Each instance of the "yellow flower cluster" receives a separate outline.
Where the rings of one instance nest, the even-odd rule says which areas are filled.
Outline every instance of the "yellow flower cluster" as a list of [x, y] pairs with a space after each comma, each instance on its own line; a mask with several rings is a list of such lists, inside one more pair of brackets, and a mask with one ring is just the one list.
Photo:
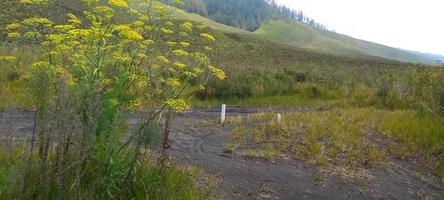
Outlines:
[[186, 47], [190, 46], [190, 43], [186, 42], [180, 42], [180, 44], [184, 47]]
[[212, 74], [218, 78], [218, 79], [223, 80], [226, 78], [226, 75], [224, 71], [215, 67], [211, 66], [208, 66], [208, 68]]
[[10, 39], [16, 39], [20, 37], [21, 35], [22, 34], [15, 32], [11, 32], [13, 33], [10, 33], [6, 36]]
[[166, 102], [169, 107], [173, 109], [177, 112], [183, 112], [190, 109], [191, 108], [186, 102], [184, 99], [170, 99]]
[[20, 0], [20, 3], [26, 4], [30, 4], [43, 5], [48, 4], [51, 2], [48, 0]]
[[177, 45], [177, 42], [169, 41], [168, 40], [167, 45], [172, 47]]
[[108, 0], [109, 5], [117, 7], [126, 8], [128, 8], [128, 3], [124, 0]]
[[141, 99], [136, 99], [132, 101], [131, 101], [129, 105], [129, 108], [134, 111], [141, 109], [143, 107], [143, 103]]
[[179, 80], [180, 79], [174, 78], [168, 78], [165, 82], [169, 87], [174, 88], [179, 88], [177, 87], [181, 86], [181, 84]]
[[193, 24], [189, 22], [186, 22], [180, 25], [180, 27], [186, 31], [190, 32], [190, 30], [191, 32], [193, 28]]
[[173, 64], [179, 68], [185, 68], [186, 66], [187, 65], [181, 62], [176, 62]]
[[0, 56], [0, 61], [15, 61], [17, 58], [13, 56]]
[[71, 30], [75, 28], [73, 25], [58, 25], [54, 26], [54, 28], [55, 29], [61, 32], [69, 32], [67, 31]]
[[200, 36], [205, 39], [209, 41], [215, 41], [216, 40], [215, 37], [207, 33], [202, 33]]
[[6, 27], [7, 32], [8, 31], [16, 31], [21, 27], [20, 24], [16, 23], [13, 23], [8, 25]]
[[185, 37], [189, 36], [189, 34], [185, 32], [180, 32], [179, 35], [181, 37]]
[[77, 25], [81, 24], [81, 20], [79, 20], [76, 16], [72, 14], [68, 14], [67, 16], [68, 18], [68, 22], [73, 25]]
[[126, 39], [134, 41], [140, 41], [144, 39], [142, 35], [139, 33], [131, 29], [132, 28], [128, 25], [118, 25], [113, 28], [113, 31], [120, 33], [118, 34], [120, 35]]
[[27, 26], [36, 26], [40, 25], [46, 27], [51, 27], [53, 23], [52, 21], [46, 18], [28, 18], [23, 21], [23, 24]]
[[70, 31], [69, 30], [68, 34], [73, 37], [76, 38], [85, 38], [90, 36], [92, 32], [90, 30], [86, 29], [74, 29]]
[[162, 32], [166, 34], [173, 34], [174, 32], [173, 31], [166, 28], [162, 28], [161, 31]]
[[161, 62], [167, 64], [171, 62], [165, 57], [163, 56], [158, 56], [157, 59]]
[[189, 56], [189, 53], [186, 51], [182, 49], [178, 49], [176, 50], [175, 51], [174, 49], [173, 54], [177, 56], [181, 56], [184, 57]]

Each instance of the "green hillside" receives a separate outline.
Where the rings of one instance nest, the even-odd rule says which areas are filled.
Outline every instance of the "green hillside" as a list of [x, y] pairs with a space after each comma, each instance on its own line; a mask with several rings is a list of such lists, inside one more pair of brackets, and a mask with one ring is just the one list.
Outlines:
[[281, 21], [270, 21], [263, 24], [256, 32], [259, 35], [264, 38], [283, 43], [297, 46], [299, 47], [313, 49], [325, 53], [353, 56], [366, 54], [367, 55], [380, 57], [407, 62], [412, 62], [416, 63], [419, 62], [430, 63], [431, 61], [423, 57], [398, 49], [362, 40], [360, 40], [347, 36], [328, 31], [315, 29], [305, 24], [296, 22], [297, 23], [292, 24]]
[[[210, 19], [197, 14], [189, 13], [177, 9], [173, 14], [175, 19], [185, 19], [203, 23], [214, 29], [224, 32], [248, 34], [256, 34], [263, 38], [317, 52], [337, 55], [357, 57], [364, 56], [373, 56], [396, 60], [405, 62], [420, 63], [432, 63], [433, 61], [422, 56], [398, 49], [361, 40], [355, 39], [351, 37], [315, 28], [309, 25], [299, 22], [290, 23], [283, 21], [271, 21], [263, 22], [263, 25], [257, 30], [254, 33], [216, 22]], [[8, 22], [14, 22], [37, 13], [41, 13], [46, 17], [48, 17], [56, 21], [66, 13], [75, 13], [80, 14], [79, 10], [82, 4], [80, 0], [55, 0], [51, 6], [37, 10], [20, 4], [18, 0], [8, 0], [0, 2], [0, 6], [7, 9], [1, 9], [0, 16], [0, 36], [4, 36], [4, 28]]]

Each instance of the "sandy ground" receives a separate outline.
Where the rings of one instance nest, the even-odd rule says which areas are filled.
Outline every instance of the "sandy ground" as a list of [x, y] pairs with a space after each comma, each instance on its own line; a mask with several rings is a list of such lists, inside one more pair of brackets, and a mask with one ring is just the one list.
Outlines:
[[[216, 121], [219, 117], [219, 112], [214, 109], [200, 109], [180, 115], [175, 122], [171, 132], [172, 144], [170, 153], [177, 163], [184, 165], [190, 165], [202, 167], [206, 173], [216, 176], [219, 181], [216, 189], [228, 199], [361, 199], [395, 199], [399, 200], [424, 199], [444, 200], [444, 192], [443, 185], [418, 175], [411, 164], [405, 161], [390, 161], [387, 165], [373, 169], [365, 169], [357, 176], [351, 176], [340, 173], [339, 169], [337, 173], [332, 173], [319, 177], [319, 171], [316, 167], [308, 166], [305, 162], [292, 159], [274, 159], [270, 160], [247, 158], [235, 153], [224, 153], [224, 142], [229, 140], [231, 126], [222, 127], [214, 125], [216, 123], [202, 123], [203, 120], [210, 121]], [[25, 112], [0, 112], [0, 137], [6, 142], [29, 136], [32, 132], [33, 122], [33, 114]], [[269, 111], [269, 109], [238, 108], [227, 110], [227, 116], [245, 115], [251, 113]], [[136, 114], [127, 121], [131, 124], [137, 124], [138, 118]]]

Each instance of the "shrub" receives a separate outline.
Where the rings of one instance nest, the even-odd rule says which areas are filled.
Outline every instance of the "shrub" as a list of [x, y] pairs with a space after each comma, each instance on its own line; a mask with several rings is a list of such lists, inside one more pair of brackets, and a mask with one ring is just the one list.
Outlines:
[[[35, 44], [39, 56], [32, 61], [23, 77], [26, 91], [36, 110], [35, 127], [28, 151], [8, 176], [17, 180], [8, 185], [8, 199], [26, 198], [53, 199], [60, 197], [71, 199], [107, 199], [114, 198], [169, 199], [177, 197], [187, 199], [196, 199], [200, 195], [183, 172], [175, 168], [169, 168], [165, 153], [159, 161], [145, 153], [155, 135], [161, 134], [153, 120], [162, 112], [167, 112], [167, 122], [162, 137], [164, 154], [169, 146], [168, 133], [174, 113], [183, 111], [189, 108], [186, 100], [196, 90], [204, 86], [207, 77], [226, 78], [223, 71], [210, 65], [209, 58], [204, 54], [205, 48], [215, 37], [207, 33], [205, 29], [194, 29], [167, 21], [168, 10], [164, 5], [154, 1], [141, 1], [139, 11], [132, 9], [126, 0], [112, 1], [83, 1], [88, 6], [81, 18], [71, 13], [67, 15], [66, 23], [57, 23], [45, 18], [38, 17], [28, 18], [9, 27], [10, 41], [15, 40], [19, 43]], [[134, 129], [129, 130], [126, 120], [129, 114], [148, 107], [150, 103], [161, 110], [143, 117], [142, 123]], [[33, 6], [46, 6], [50, 1], [31, 0], [22, 2]], [[183, 41], [196, 41], [185, 49], [179, 49], [171, 45]], [[123, 134], [132, 134], [127, 142], [121, 142]], [[123, 15], [129, 20], [121, 24], [119, 19]], [[7, 56], [1, 56], [2, 60], [12, 60]], [[16, 172], [19, 176], [10, 176]]]

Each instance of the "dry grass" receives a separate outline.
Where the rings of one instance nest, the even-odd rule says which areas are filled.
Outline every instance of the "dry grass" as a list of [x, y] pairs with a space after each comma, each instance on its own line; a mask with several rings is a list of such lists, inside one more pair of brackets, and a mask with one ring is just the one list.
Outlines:
[[369, 167], [374, 167], [385, 162], [388, 156], [401, 154], [411, 156], [424, 157], [427, 164], [433, 168], [438, 176], [442, 172], [444, 132], [443, 119], [438, 117], [434, 118], [424, 118], [418, 115], [413, 111], [389, 111], [372, 108], [362, 108], [358, 109], [335, 109], [327, 111], [317, 111], [285, 113], [281, 124], [277, 120], [276, 113], [264, 113], [249, 115], [243, 118], [238, 117], [230, 120], [234, 127], [232, 137], [233, 143], [237, 145], [237, 150], [246, 156], [268, 158], [284, 156], [305, 160], [311, 164], [322, 167], [327, 167], [333, 165], [342, 165], [350, 168]]

